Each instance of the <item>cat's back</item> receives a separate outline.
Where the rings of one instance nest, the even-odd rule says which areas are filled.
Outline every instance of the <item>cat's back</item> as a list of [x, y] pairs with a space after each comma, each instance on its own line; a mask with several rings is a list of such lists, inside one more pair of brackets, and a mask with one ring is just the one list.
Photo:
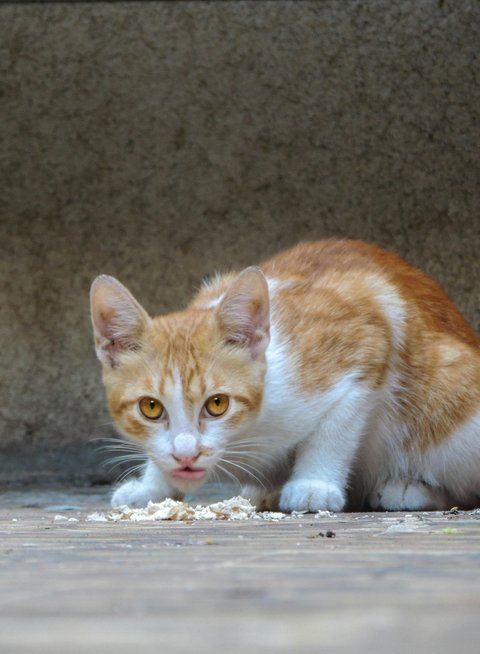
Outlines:
[[[315, 242], [305, 242], [278, 254], [261, 265], [262, 270], [280, 291], [279, 299], [286, 304], [297, 295], [303, 301], [304, 311], [315, 311], [315, 306], [327, 305], [336, 314], [340, 307], [346, 310], [348, 305], [353, 313], [364, 312], [368, 319], [372, 319], [373, 303], [381, 306], [381, 312], [389, 321], [411, 323], [414, 329], [431, 335], [436, 334], [453, 338], [475, 348], [480, 348], [480, 339], [443, 290], [429, 277], [395, 254], [374, 245], [354, 240], [323, 240]], [[296, 312], [298, 308], [295, 302], [291, 309]]]

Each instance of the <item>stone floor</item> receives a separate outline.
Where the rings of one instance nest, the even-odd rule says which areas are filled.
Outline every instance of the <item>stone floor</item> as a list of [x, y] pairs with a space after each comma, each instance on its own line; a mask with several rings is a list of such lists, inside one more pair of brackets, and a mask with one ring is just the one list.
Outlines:
[[87, 514], [108, 509], [108, 497], [104, 491], [51, 491], [7, 492], [0, 497], [0, 653], [42, 652], [58, 654], [94, 653], [247, 652], [344, 652], [479, 653], [480, 645], [480, 512], [347, 514], [316, 518], [312, 514], [276, 522], [257, 521], [219, 522], [94, 523], [86, 521]]

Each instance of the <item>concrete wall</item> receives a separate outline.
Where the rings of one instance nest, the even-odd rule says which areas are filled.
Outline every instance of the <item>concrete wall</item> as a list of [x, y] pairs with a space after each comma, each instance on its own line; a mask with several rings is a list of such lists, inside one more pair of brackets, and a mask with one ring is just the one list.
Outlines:
[[478, 330], [480, 323], [480, 61], [480, 2], [476, 0], [331, 0], [280, 2], [219, 2], [0, 4], [0, 235], [1, 345], [0, 478], [3, 482], [64, 479], [106, 480], [89, 439], [110, 434], [88, 315], [88, 288], [93, 277], [102, 271], [118, 276], [153, 313], [181, 307], [204, 275], [218, 269], [245, 266], [302, 239], [339, 236], [364, 238], [392, 248], [440, 280]]

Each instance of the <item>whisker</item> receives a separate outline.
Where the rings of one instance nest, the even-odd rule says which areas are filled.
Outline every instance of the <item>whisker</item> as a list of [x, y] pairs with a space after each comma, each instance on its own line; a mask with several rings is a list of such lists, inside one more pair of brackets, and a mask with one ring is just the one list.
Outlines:
[[213, 480], [211, 480], [215, 483], [221, 483], [222, 481], [218, 473], [218, 471], [215, 466], [211, 471], [212, 477], [213, 475]]
[[237, 447], [242, 447], [242, 446], [246, 447], [254, 445], [256, 447], [266, 449], [270, 448], [271, 444], [275, 443], [277, 439], [272, 437], [267, 439], [266, 438], [258, 439], [251, 438], [251, 439], [232, 440], [231, 444]]
[[124, 441], [117, 439], [112, 439], [111, 441], [107, 441], [103, 439], [97, 439], [101, 446], [103, 440], [104, 445], [115, 447], [120, 447], [118, 446], [134, 448], [139, 449], [137, 448], [141, 447], [140, 443], [139, 443], [132, 441]]
[[116, 442], [126, 443], [130, 443], [134, 441], [132, 441], [126, 440], [119, 437], [95, 437], [88, 440], [95, 441], [102, 441], [113, 442], [118, 443]]
[[255, 447], [252, 446], [248, 447], [237, 447], [235, 442], [231, 445], [227, 445], [224, 451], [227, 452], [235, 452], [235, 454], [250, 455], [257, 456], [269, 460], [272, 458], [270, 449], [266, 450], [259, 450]]
[[103, 452], [119, 451], [137, 453], [142, 453], [143, 449], [139, 447], [134, 447], [123, 445], [118, 445], [109, 444], [96, 448], [96, 451]]
[[261, 469], [270, 469], [271, 463], [271, 459], [261, 459], [257, 457], [243, 454], [240, 455], [226, 451], [227, 452], [223, 452], [225, 459], [229, 461], [234, 461], [240, 464], [245, 465], [255, 471], [265, 479], [267, 479], [261, 471]]
[[139, 444], [132, 441], [128, 441], [117, 438], [95, 438], [97, 439], [92, 439], [92, 441], [104, 443], [96, 447], [98, 452], [111, 451], [122, 451], [136, 453], [144, 453], [143, 447]]
[[132, 460], [136, 459], [138, 460], [143, 459], [144, 461], [147, 457], [148, 456], [144, 453], [128, 453], [124, 454], [121, 454], [111, 457], [111, 460], [121, 460], [119, 459]]
[[259, 458], [260, 460], [269, 461], [271, 460], [271, 457], [266, 454], [267, 453], [258, 452], [254, 450], [236, 450], [228, 448], [223, 451], [227, 454], [236, 454], [247, 457], [252, 458]]
[[131, 475], [139, 470], [144, 468], [145, 467], [145, 463], [142, 464], [133, 466], [119, 475], [119, 476], [115, 481], [116, 485], [117, 484], [125, 480], [125, 478]]
[[231, 471], [229, 471], [222, 466], [217, 461], [216, 466], [225, 474], [237, 485], [241, 485], [239, 481]]
[[146, 462], [146, 455], [122, 455], [120, 456], [113, 457], [105, 461], [105, 465], [108, 465], [114, 463], [115, 467], [125, 462], [130, 462], [139, 461]]
[[[231, 460], [227, 460], [222, 458], [221, 461], [228, 464], [238, 468], [244, 471], [248, 475], [254, 479], [265, 489], [265, 485], [252, 471], [238, 463]], [[255, 469], [255, 473], [256, 472], [266, 480], [266, 477], [259, 471]]]
[[232, 461], [239, 462], [243, 464], [256, 472], [265, 479], [267, 479], [265, 475], [262, 471], [260, 467], [253, 465], [253, 463], [248, 461], [243, 458], [244, 454], [240, 457], [239, 458], [236, 454], [232, 459]]

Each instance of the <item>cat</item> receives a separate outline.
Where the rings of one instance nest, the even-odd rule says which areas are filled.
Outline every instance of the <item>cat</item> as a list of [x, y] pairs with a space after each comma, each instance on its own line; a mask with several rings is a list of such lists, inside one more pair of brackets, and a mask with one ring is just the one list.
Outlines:
[[389, 510], [432, 510], [475, 506], [480, 497], [480, 339], [436, 283], [396, 255], [360, 241], [328, 240], [299, 244], [258, 266], [216, 277], [204, 284], [187, 309], [152, 319], [119, 280], [103, 275], [96, 278], [91, 287], [91, 310], [97, 356], [101, 362], [110, 411], [120, 432], [136, 442], [149, 458], [141, 477], [124, 482], [113, 493], [112, 504], [137, 506], [190, 493], [221, 472], [245, 484], [244, 492], [256, 505], [291, 512], [365, 508]]

